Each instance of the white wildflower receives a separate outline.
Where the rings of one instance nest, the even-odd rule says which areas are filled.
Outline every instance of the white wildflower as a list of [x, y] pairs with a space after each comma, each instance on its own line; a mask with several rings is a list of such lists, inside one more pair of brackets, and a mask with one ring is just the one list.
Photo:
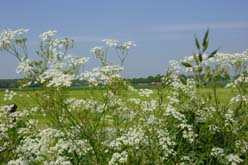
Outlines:
[[31, 72], [33, 68], [31, 65], [31, 60], [29, 59], [22, 59], [22, 60], [19, 64], [16, 69], [16, 73], [21, 74], [22, 74], [27, 77], [31, 75]]
[[13, 98], [17, 93], [11, 90], [6, 89], [4, 95], [4, 101], [11, 101]]
[[56, 35], [57, 31], [53, 30], [48, 30], [50, 31], [45, 32], [40, 35], [40, 37], [42, 41], [46, 41], [50, 39], [54, 36]]
[[120, 153], [114, 153], [112, 156], [111, 160], [109, 161], [109, 165], [124, 164], [125, 164], [128, 158], [128, 153], [125, 151], [124, 151]]
[[126, 41], [128, 42], [124, 42], [122, 45], [118, 45], [117, 49], [118, 48], [121, 49], [130, 49], [131, 47], [135, 47], [136, 45], [134, 41]]
[[105, 42], [106, 45], [110, 47], [112, 47], [117, 46], [119, 41], [118, 40], [110, 39], [105, 39], [101, 41]]
[[226, 160], [230, 163], [232, 164], [230, 165], [237, 165], [241, 163], [242, 162], [244, 161], [237, 155], [235, 154], [230, 154], [226, 156]]
[[211, 156], [216, 157], [224, 157], [224, 150], [223, 149], [218, 147], [215, 147], [211, 149]]
[[0, 49], [9, 49], [10, 45], [13, 44], [18, 37], [22, 38], [21, 35], [29, 31], [28, 29], [20, 29], [16, 30], [5, 30], [0, 33]]
[[139, 91], [139, 95], [143, 97], [149, 97], [152, 93], [153, 95], [153, 91], [149, 89], [140, 89]]

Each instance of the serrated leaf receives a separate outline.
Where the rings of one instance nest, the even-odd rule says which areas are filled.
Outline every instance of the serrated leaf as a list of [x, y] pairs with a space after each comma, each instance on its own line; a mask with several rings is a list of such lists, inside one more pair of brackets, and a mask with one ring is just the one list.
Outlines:
[[215, 55], [218, 51], [218, 49], [215, 50], [211, 53], [209, 54], [208, 58], [211, 58], [215, 56]]
[[186, 67], [192, 67], [192, 65], [190, 63], [186, 62], [181, 62], [182, 65]]
[[199, 65], [200, 63], [200, 62], [196, 54], [194, 52], [193, 56], [196, 64]]
[[196, 36], [195, 39], [195, 43], [198, 50], [200, 50], [200, 44]]

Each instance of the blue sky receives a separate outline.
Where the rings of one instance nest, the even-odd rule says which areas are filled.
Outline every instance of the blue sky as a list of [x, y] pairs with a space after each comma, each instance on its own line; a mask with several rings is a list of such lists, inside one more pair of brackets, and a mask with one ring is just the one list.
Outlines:
[[[169, 60], [174, 59], [178, 59], [191, 54], [195, 50], [194, 43], [194, 35], [202, 37], [206, 29], [210, 27], [210, 49], [220, 48], [220, 51], [233, 53], [242, 51], [248, 48], [248, 0], [242, 0], [174, 0], [126, 0], [124, 1], [116, 0], [26, 0], [2, 0], [0, 6], [0, 29], [10, 29], [27, 28], [31, 30], [28, 34], [30, 41], [29, 47], [32, 57], [36, 57], [33, 51], [37, 46], [39, 34], [50, 29], [54, 29], [58, 31], [58, 37], [68, 36], [75, 39], [75, 47], [70, 53], [75, 55], [92, 57], [86, 67], [87, 70], [99, 64], [89, 52], [91, 48], [102, 44], [101, 40], [105, 38], [113, 38], [121, 41], [132, 40], [136, 41], [137, 46], [131, 50], [126, 62], [124, 74], [125, 77], [139, 77], [165, 73]], [[14, 72], [18, 61], [13, 57], [4, 53], [0, 53], [0, 78], [15, 78], [20, 77]], [[112, 61], [116, 61], [115, 56]]]

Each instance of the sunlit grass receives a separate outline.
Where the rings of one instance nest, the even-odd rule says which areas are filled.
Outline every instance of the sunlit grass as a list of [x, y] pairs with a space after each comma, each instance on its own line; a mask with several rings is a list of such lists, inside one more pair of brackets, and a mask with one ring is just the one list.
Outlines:
[[[80, 99], [86, 99], [88, 98], [93, 99], [97, 99], [97, 100], [102, 98], [104, 92], [103, 88], [102, 90], [98, 89], [82, 89], [78, 88], [76, 89], [72, 89], [68, 90], [67, 95], [70, 97]], [[32, 107], [32, 106], [36, 105], [36, 100], [35, 91], [38, 91], [36, 90], [30, 90], [22, 91], [16, 90], [17, 94], [15, 98], [12, 102], [17, 104], [21, 106], [28, 106]], [[227, 103], [230, 99], [230, 98], [236, 94], [235, 90], [223, 88], [219, 87], [220, 88], [217, 88], [218, 99], [219, 99], [221, 103]], [[213, 97], [213, 90], [210, 88], [201, 88], [197, 91], [204, 97]], [[3, 99], [4, 97], [4, 90], [0, 90], [0, 105], [4, 105], [5, 103]], [[133, 96], [133, 94], [129, 93], [124, 90], [123, 91], [123, 96], [126, 97], [137, 97], [137, 95]], [[155, 96], [158, 89], [154, 88], [154, 94]]]

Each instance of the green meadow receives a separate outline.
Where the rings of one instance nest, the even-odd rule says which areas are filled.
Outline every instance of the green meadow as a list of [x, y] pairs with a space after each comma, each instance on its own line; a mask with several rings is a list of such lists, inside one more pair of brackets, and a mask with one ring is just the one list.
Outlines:
[[[83, 89], [77, 88], [75, 89], [71, 89], [67, 90], [66, 94], [70, 97], [72, 98], [83, 99], [91, 98], [96, 99], [100, 99], [104, 92], [104, 89], [100, 90], [101, 89]], [[37, 97], [35, 95], [38, 89], [29, 89], [23, 91], [15, 90], [17, 93], [16, 97], [13, 100], [16, 104], [28, 106], [34, 106], [36, 101], [35, 101]], [[227, 101], [229, 101], [231, 97], [235, 95], [235, 90], [223, 88], [224, 87], [221, 87], [217, 88], [217, 95], [220, 102], [224, 104], [229, 102]], [[199, 92], [202, 96], [207, 97], [213, 97], [213, 89], [211, 88], [201, 88], [196, 92]], [[4, 105], [5, 103], [3, 99], [4, 97], [4, 89], [0, 90], [0, 105]], [[123, 97], [127, 98], [136, 97], [137, 97], [137, 95], [133, 96], [133, 95], [125, 91], [123, 91]], [[157, 91], [161, 89], [159, 87], [157, 88], [153, 88], [154, 94], [152, 95], [156, 95]]]

